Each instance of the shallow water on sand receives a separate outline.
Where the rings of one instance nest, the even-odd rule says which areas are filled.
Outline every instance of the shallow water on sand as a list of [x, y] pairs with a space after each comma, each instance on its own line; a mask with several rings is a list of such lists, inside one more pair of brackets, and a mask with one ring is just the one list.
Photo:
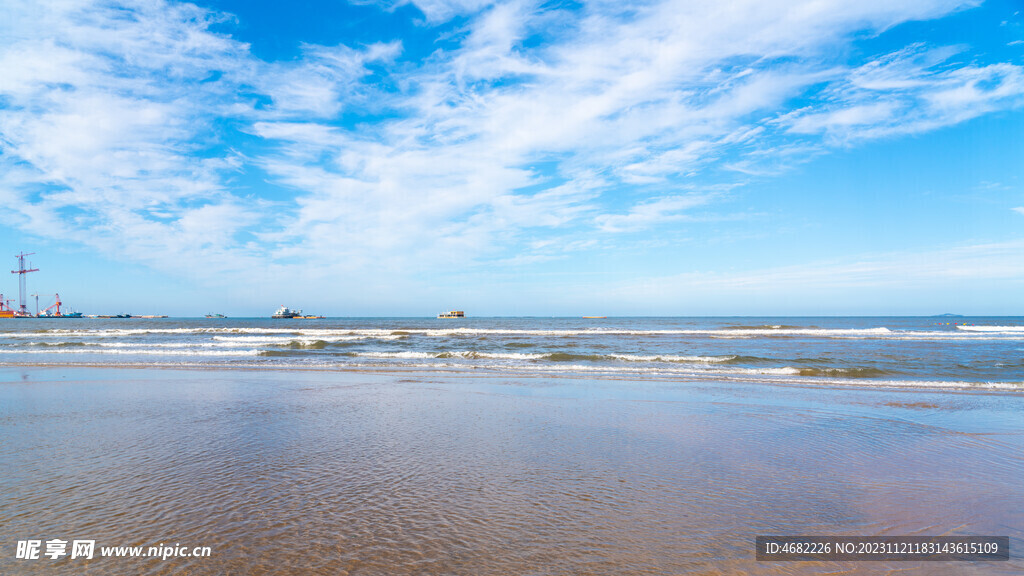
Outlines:
[[[769, 563], [753, 561], [755, 535], [1010, 535], [1012, 550], [1022, 550], [1024, 507], [1024, 399], [1022, 395], [821, 388], [752, 384], [689, 383], [567, 377], [454, 376], [432, 373], [35, 369], [0, 370], [0, 551], [0, 573], [295, 574], [873, 574], [902, 570], [901, 574], [1016, 574], [1024, 571], [1022, 561], [976, 563]], [[14, 559], [18, 539], [94, 539], [99, 546], [210, 546], [209, 558]]]

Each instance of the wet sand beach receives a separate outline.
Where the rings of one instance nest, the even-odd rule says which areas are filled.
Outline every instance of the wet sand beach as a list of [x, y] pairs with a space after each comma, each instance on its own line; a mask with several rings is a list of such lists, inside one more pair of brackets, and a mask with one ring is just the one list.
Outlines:
[[[0, 369], [0, 574], [846, 574], [1016, 574], [1024, 572], [1024, 417], [1024, 396], [1017, 393], [939, 391], [628, 379], [402, 371], [168, 370], [21, 367]], [[1010, 535], [1012, 556], [1009, 562], [756, 562], [755, 535]], [[209, 546], [209, 558], [16, 559], [16, 542], [30, 539], [94, 539], [97, 546]]]

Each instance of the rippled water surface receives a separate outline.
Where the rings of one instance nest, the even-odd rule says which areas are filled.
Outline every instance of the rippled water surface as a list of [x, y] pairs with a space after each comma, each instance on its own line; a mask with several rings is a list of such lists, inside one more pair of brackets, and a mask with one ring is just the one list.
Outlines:
[[[0, 528], [0, 573], [169, 574], [865, 574], [1019, 574], [1024, 568], [1020, 559], [999, 563], [755, 563], [753, 541], [760, 534], [920, 534], [1007, 535], [1020, 551], [1024, 513], [1024, 397], [1016, 393], [780, 386], [766, 383], [683, 382], [614, 376], [551, 376], [400, 371], [164, 370], [14, 367], [0, 370]], [[30, 538], [95, 539], [98, 546], [174, 544], [212, 547], [210, 558], [160, 560], [133, 558], [15, 560], [14, 542]]]
[[1002, 389], [1024, 391], [1024, 318], [887, 318], [471, 318], [450, 320], [427, 318], [368, 318], [303, 320], [241, 319], [25, 319], [0, 321], [0, 365], [222, 367], [344, 369], [406, 369], [451, 371], [482, 371], [529, 375], [589, 374], [698, 380], [881, 386]]

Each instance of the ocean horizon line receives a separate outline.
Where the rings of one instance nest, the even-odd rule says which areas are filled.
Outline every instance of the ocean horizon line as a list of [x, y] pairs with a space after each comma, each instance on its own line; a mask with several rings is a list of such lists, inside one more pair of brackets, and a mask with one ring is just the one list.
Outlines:
[[[584, 315], [551, 315], [537, 314], [515, 315], [467, 315], [461, 318], [437, 318], [437, 314], [421, 315], [326, 315], [315, 318], [279, 318], [283, 320], [368, 319], [440, 319], [457, 320], [480, 319], [528, 319], [532, 318], [555, 319], [586, 319], [590, 320], [611, 319], [717, 319], [740, 318], [856, 318], [864, 319], [881, 318], [1024, 318], [1024, 311], [1020, 314], [691, 314], [650, 315], [646, 314], [609, 314], [600, 316]], [[120, 317], [93, 314], [75, 318], [36, 316], [20, 317], [19, 320], [32, 319], [47, 320], [56, 319], [149, 320], [175, 320], [190, 319], [219, 320], [228, 319], [237, 320], [270, 318], [271, 314], [257, 315], [238, 315], [230, 314], [223, 317], [207, 317], [203, 315], [159, 315], [151, 314]]]

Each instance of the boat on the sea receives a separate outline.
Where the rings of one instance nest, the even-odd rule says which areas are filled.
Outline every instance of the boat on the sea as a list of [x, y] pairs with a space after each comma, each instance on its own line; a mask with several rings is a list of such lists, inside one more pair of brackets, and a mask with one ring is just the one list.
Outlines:
[[322, 319], [326, 318], [324, 316], [316, 315], [306, 315], [302, 316], [298, 316], [295, 318], [306, 319]]
[[226, 318], [226, 316], [222, 314], [208, 314], [204, 316], [206, 317], [204, 318], [221, 319]]
[[452, 310], [438, 315], [437, 318], [449, 319], [454, 318], [464, 318], [465, 316], [464, 311]]
[[581, 318], [586, 319], [605, 319], [608, 317], [606, 316], [584, 316]]
[[83, 312], [64, 312], [57, 314], [50, 312], [48, 313], [42, 313], [37, 316], [39, 318], [83, 318]]
[[278, 310], [274, 312], [271, 318], [276, 319], [285, 319], [298, 318], [303, 316], [301, 309], [299, 310], [294, 310], [290, 309], [283, 305]]

